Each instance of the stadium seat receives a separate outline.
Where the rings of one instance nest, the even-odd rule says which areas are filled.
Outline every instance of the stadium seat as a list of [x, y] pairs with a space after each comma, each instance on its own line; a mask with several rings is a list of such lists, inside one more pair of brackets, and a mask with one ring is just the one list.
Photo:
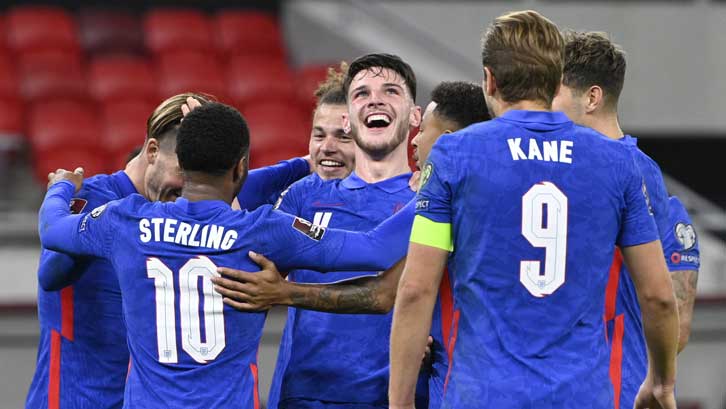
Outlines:
[[23, 134], [24, 126], [24, 104], [18, 98], [9, 96], [0, 96], [0, 137], [5, 138], [13, 136], [17, 137]]
[[223, 78], [222, 71], [214, 55], [192, 52], [165, 53], [159, 57], [158, 66], [159, 90], [162, 99], [183, 92], [201, 92], [210, 94], [222, 101], [226, 100], [227, 88]]
[[271, 101], [283, 101], [293, 104], [297, 103], [294, 78], [287, 66], [276, 59], [240, 57], [235, 57], [229, 62], [227, 73], [227, 80], [230, 96], [238, 106], [244, 107], [250, 104], [256, 104]]
[[37, 153], [43, 153], [58, 149], [92, 149], [96, 154], [100, 154], [101, 148], [100, 127], [98, 117], [94, 109], [94, 105], [71, 100], [52, 100], [35, 103], [31, 108], [28, 115], [28, 137], [30, 141], [32, 150]]
[[154, 102], [158, 99], [158, 86], [153, 69], [148, 61], [140, 57], [116, 55], [95, 58], [89, 65], [89, 84], [91, 96], [98, 101], [108, 102], [128, 99], [135, 100], [142, 99]]
[[155, 105], [145, 100], [132, 101], [128, 100], [120, 102], [111, 102], [104, 105], [102, 117], [103, 125], [103, 131], [102, 144], [104, 149], [110, 158], [121, 157], [126, 157], [135, 147], [143, 144], [146, 136], [146, 123], [148, 118], [155, 108]]
[[87, 86], [82, 63], [78, 54], [73, 52], [46, 50], [45, 51], [25, 52], [19, 56], [18, 72], [20, 76], [20, 93], [27, 100], [32, 100], [52, 98], [70, 98], [81, 99], [87, 97]]
[[243, 113], [248, 123], [250, 130], [251, 148], [252, 156], [251, 161], [254, 166], [263, 165], [256, 159], [258, 155], [266, 160], [282, 160], [290, 157], [288, 152], [295, 152], [295, 156], [307, 154], [310, 131], [310, 119], [296, 107], [280, 104], [257, 104], [248, 107]]
[[168, 53], [178, 51], [191, 51], [210, 52], [213, 48], [213, 44], [211, 22], [207, 16], [197, 11], [181, 9], [157, 9], [148, 12], [144, 19], [145, 42], [148, 49], [155, 53]]
[[8, 46], [17, 52], [22, 52], [36, 50], [59, 50], [74, 51], [78, 50], [78, 39], [75, 24], [72, 16], [62, 8], [49, 6], [19, 6], [10, 9], [7, 15], [7, 36]]
[[80, 166], [84, 168], [84, 177], [89, 177], [97, 174], [110, 172], [115, 169], [110, 168], [108, 159], [105, 156], [94, 149], [82, 148], [63, 148], [45, 152], [34, 152], [33, 157], [33, 161], [36, 179], [41, 185], [45, 185], [48, 181], [47, 176], [49, 172], [54, 171], [59, 168], [72, 170]]
[[216, 30], [216, 39], [218, 48], [224, 55], [231, 56], [239, 55], [256, 56], [262, 56], [279, 59], [284, 62], [285, 50], [281, 30], [276, 17], [268, 13], [258, 11], [229, 10], [218, 12], [214, 19], [213, 26]]
[[144, 41], [141, 21], [139, 17], [129, 12], [120, 10], [87, 8], [80, 11], [78, 15], [80, 42], [85, 51], [93, 55], [118, 53], [131, 54], [141, 54], [144, 50]]
[[19, 95], [18, 78], [14, 64], [11, 63], [9, 56], [4, 55], [0, 57], [0, 96], [14, 97]]
[[314, 94], [321, 82], [323, 82], [326, 78], [329, 67], [336, 67], [335, 63], [328, 65], [308, 65], [303, 67], [296, 72], [296, 89], [298, 92], [298, 98], [305, 109], [314, 110], [317, 101], [316, 100]]

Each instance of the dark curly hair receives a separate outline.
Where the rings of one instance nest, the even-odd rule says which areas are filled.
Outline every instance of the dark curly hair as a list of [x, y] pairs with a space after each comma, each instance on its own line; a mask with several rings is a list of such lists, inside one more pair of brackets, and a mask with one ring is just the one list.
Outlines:
[[369, 54], [356, 58], [350, 65], [344, 79], [344, 89], [347, 97], [348, 90], [354, 78], [360, 71], [373, 70], [374, 75], [378, 75], [383, 69], [390, 69], [397, 73], [404, 81], [413, 100], [416, 101], [416, 77], [410, 65], [405, 62], [399, 57], [395, 55], [382, 53]]
[[177, 140], [176, 151], [181, 169], [185, 171], [196, 171], [216, 175], [222, 175], [237, 165], [240, 159], [248, 153], [249, 147], [249, 131], [246, 121], [236, 109], [222, 103], [210, 102], [195, 109], [186, 116], [180, 125]]
[[461, 128], [466, 127], [474, 123], [482, 122], [491, 119], [487, 107], [483, 92], [482, 87], [476, 84], [462, 81], [454, 81], [452, 82], [442, 82], [437, 85], [431, 93], [431, 100], [437, 104], [433, 112], [445, 119], [453, 122]]
[[606, 106], [616, 109], [618, 100], [623, 87], [626, 68], [625, 53], [619, 46], [611, 42], [606, 33], [598, 32], [584, 32], [569, 31], [564, 34], [565, 40], [565, 56], [563, 78], [563, 84], [581, 93], [585, 91], [592, 86], [599, 86], [603, 91]]

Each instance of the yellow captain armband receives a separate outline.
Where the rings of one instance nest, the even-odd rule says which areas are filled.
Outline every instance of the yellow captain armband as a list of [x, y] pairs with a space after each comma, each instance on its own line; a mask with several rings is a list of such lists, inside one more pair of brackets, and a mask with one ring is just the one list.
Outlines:
[[453, 247], [452, 228], [450, 223], [441, 223], [433, 221], [420, 215], [416, 215], [414, 219], [410, 241], [414, 243], [421, 244], [441, 249], [449, 252], [453, 252]]

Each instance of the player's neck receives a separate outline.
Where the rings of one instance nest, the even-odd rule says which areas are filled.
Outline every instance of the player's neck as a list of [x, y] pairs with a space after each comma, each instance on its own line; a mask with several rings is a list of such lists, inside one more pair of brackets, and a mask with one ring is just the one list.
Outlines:
[[376, 183], [393, 177], [411, 172], [410, 168], [408, 164], [407, 147], [406, 143], [402, 143], [393, 151], [385, 156], [380, 158], [372, 156], [357, 148], [355, 157], [356, 161], [355, 172], [361, 179], [368, 183]]
[[210, 200], [220, 200], [231, 204], [235, 195], [234, 185], [225, 177], [205, 175], [197, 172], [187, 172], [184, 179], [181, 196], [191, 202]]
[[529, 100], [523, 100], [512, 103], [505, 102], [500, 99], [499, 102], [499, 111], [496, 116], [500, 116], [508, 111], [513, 110], [540, 111], [551, 111], [551, 108], [552, 107], [541, 101]]
[[140, 154], [128, 162], [124, 170], [124, 171], [131, 181], [137, 192], [146, 198], [146, 194], [144, 186], [144, 177], [147, 166], [144, 162]]
[[612, 139], [621, 139], [624, 135], [618, 121], [617, 114], [613, 113], [614, 114], [609, 114], [592, 116], [589, 120], [587, 126]]

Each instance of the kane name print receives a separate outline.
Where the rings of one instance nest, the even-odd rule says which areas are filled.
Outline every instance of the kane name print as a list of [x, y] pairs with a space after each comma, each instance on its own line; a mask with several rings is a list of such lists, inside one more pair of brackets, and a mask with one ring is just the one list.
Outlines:
[[513, 160], [535, 160], [551, 162], [556, 162], [572, 164], [572, 155], [573, 141], [565, 140], [560, 141], [556, 140], [552, 141], [539, 141], [532, 138], [528, 139], [526, 150], [522, 147], [522, 138], [508, 138], [507, 142]]
[[146, 243], [151, 241], [172, 243], [190, 247], [203, 247], [215, 249], [229, 250], [234, 244], [239, 234], [234, 230], [225, 230], [225, 227], [212, 224], [208, 225], [192, 224], [168, 218], [154, 218], [148, 219], [144, 218], [139, 221], [140, 238], [141, 242]]

